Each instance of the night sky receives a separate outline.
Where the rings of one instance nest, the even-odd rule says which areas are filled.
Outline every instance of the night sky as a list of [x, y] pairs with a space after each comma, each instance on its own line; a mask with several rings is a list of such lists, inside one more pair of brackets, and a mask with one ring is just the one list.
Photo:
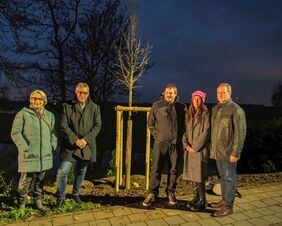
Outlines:
[[142, 87], [137, 90], [141, 94], [137, 101], [146, 102], [152, 102], [158, 99], [163, 88], [166, 84], [171, 82], [176, 84], [179, 90], [180, 100], [189, 103], [191, 94], [195, 90], [202, 90], [208, 93], [207, 103], [216, 103], [216, 88], [219, 82], [227, 82], [231, 84], [233, 89], [233, 99], [242, 104], [256, 104], [271, 105], [271, 96], [274, 88], [282, 79], [282, 1], [278, 0], [137, 0], [139, 21], [138, 25], [139, 35], [153, 45], [152, 57], [153, 67], [143, 78], [141, 83]]

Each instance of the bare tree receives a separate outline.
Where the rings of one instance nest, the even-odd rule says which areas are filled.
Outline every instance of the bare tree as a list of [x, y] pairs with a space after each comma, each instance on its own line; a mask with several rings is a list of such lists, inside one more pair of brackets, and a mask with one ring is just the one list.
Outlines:
[[149, 63], [151, 54], [152, 47], [149, 43], [143, 44], [141, 40], [137, 38], [137, 18], [135, 13], [130, 13], [130, 25], [128, 33], [123, 33], [122, 37], [122, 41], [126, 48], [123, 48], [121, 44], [116, 46], [117, 57], [117, 61], [116, 66], [117, 70], [114, 73], [121, 84], [122, 83], [128, 90], [128, 106], [132, 106], [133, 98], [133, 91], [137, 86], [136, 84], [139, 78], [143, 75], [145, 71], [149, 69], [152, 65]]
[[[133, 102], [133, 91], [137, 86], [137, 82], [147, 69], [148, 70], [151, 66], [149, 63], [152, 47], [149, 43], [143, 44], [141, 40], [137, 36], [137, 19], [135, 11], [132, 7], [129, 17], [129, 29], [127, 33], [123, 33], [122, 38], [122, 43], [116, 46], [117, 56], [117, 61], [116, 65], [117, 69], [114, 73], [121, 84], [128, 88], [128, 106], [131, 107]], [[130, 110], [128, 114], [127, 126], [126, 149], [126, 158], [125, 162], [126, 168], [126, 178], [128, 179], [126, 182], [126, 188], [129, 189], [130, 187], [130, 182], [129, 178], [131, 169], [131, 163], [132, 141], [132, 113]], [[125, 48], [121, 47], [124, 41]]]
[[20, 26], [21, 30], [17, 34], [17, 42], [14, 49], [12, 50], [13, 60], [9, 59], [4, 62], [8, 69], [9, 74], [17, 75], [17, 77], [21, 82], [25, 81], [31, 89], [33, 84], [34, 85], [40, 86], [54, 93], [57, 99], [66, 100], [66, 85], [65, 60], [65, 45], [71, 35], [75, 30], [77, 24], [79, 13], [79, 9], [82, 0], [67, 0], [63, 1], [49, 0], [39, 0], [35, 1], [29, 0], [24, 1], [16, 0], [12, 0], [19, 5], [21, 1], [27, 3], [22, 8], [27, 15], [32, 18], [26, 26]]
[[124, 88], [118, 83], [116, 77], [109, 71], [113, 70], [114, 64], [116, 58], [115, 43], [120, 42], [121, 36], [121, 32], [127, 28], [128, 24], [127, 16], [125, 17], [118, 1], [107, 0], [103, 2], [97, 1], [95, 5], [85, 12], [85, 16], [79, 20], [78, 31], [72, 38], [68, 44], [68, 50], [67, 59], [69, 67], [68, 71], [73, 74], [72, 81], [75, 82], [81, 80], [85, 81], [90, 85], [90, 89], [93, 99], [101, 104], [105, 103], [115, 95], [121, 91], [124, 92]]
[[32, 25], [32, 24], [36, 23], [36, 19], [31, 12], [31, 7], [29, 3], [25, 1], [13, 0], [2, 0], [0, 3], [0, 38], [1, 42], [0, 49], [0, 75], [3, 76], [0, 82], [5, 81], [10, 84], [4, 84], [5, 86], [11, 84], [16, 85], [19, 89], [19, 83], [22, 81], [20, 76], [15, 73], [12, 68], [12, 52], [16, 51], [19, 41], [20, 33], [25, 29], [29, 29]]
[[[51, 99], [65, 101], [67, 97], [73, 94], [73, 89], [68, 89], [78, 81], [84, 80], [90, 84], [92, 97], [99, 102], [106, 102], [115, 94], [125, 90], [120, 83], [116, 82], [116, 78], [110, 71], [115, 67], [114, 62], [116, 58], [115, 43], [119, 43], [121, 39], [121, 32], [125, 30], [128, 25], [127, 17], [125, 18], [121, 9], [119, 0], [109, 0], [105, 1], [95, 0], [91, 1], [85, 0], [67, 0], [63, 1], [49, 0], [27, 0], [23, 1], [19, 0], [10, 0], [14, 3], [17, 3], [17, 7], [21, 6], [19, 11], [24, 13], [22, 17], [32, 18], [23, 22], [15, 27], [19, 27], [15, 36], [17, 41], [10, 45], [11, 48], [6, 47], [5, 57], [0, 57], [5, 70], [5, 75], [12, 75], [11, 79], [17, 79], [22, 86], [26, 85], [26, 93], [35, 86], [47, 90]], [[10, 18], [15, 12], [11, 9]], [[12, 19], [10, 24], [15, 24]], [[6, 32], [1, 33], [5, 36]], [[26, 3], [21, 5], [22, 2]]]

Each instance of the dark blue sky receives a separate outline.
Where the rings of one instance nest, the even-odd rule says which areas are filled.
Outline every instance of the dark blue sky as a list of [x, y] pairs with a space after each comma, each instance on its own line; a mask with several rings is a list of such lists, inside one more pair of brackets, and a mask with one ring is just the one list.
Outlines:
[[233, 99], [238, 98], [239, 103], [248, 104], [259, 104], [270, 105], [273, 88], [282, 80], [282, 1], [278, 0], [138, 0], [139, 22], [138, 27], [141, 37], [149, 41], [153, 46], [152, 62], [154, 62], [154, 67], [143, 78], [139, 101], [155, 101], [159, 96], [164, 85], [171, 82], [175, 83], [179, 89], [180, 98], [184, 102], [188, 102], [193, 91], [199, 89], [207, 92], [207, 102], [216, 102], [215, 93], [218, 82], [230, 82], [233, 88]]

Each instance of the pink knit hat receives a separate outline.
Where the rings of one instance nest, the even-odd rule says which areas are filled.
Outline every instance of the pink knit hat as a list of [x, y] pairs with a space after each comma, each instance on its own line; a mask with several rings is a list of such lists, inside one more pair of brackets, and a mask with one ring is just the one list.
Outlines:
[[194, 96], [198, 96], [201, 97], [201, 98], [204, 104], [205, 100], [207, 94], [205, 92], [197, 90], [198, 91], [193, 92], [192, 95], [192, 100]]

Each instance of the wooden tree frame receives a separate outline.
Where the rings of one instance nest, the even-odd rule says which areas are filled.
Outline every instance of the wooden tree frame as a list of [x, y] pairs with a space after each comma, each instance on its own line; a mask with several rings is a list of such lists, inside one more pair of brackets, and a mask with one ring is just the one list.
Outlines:
[[[121, 106], [119, 105], [115, 107], [116, 113], [116, 172], [115, 189], [117, 193], [119, 191], [119, 187], [123, 184], [123, 112], [125, 111], [142, 112], [146, 112], [147, 118], [148, 121], [149, 112], [151, 108], [149, 107], [135, 107]], [[145, 170], [145, 187], [147, 191], [149, 187], [150, 160], [150, 131], [147, 125], [146, 134], [146, 147]], [[125, 169], [125, 173], [126, 189], [130, 189], [130, 183], [131, 161], [131, 153], [126, 153], [127, 157], [126, 156]], [[132, 143], [132, 138], [131, 141]]]

